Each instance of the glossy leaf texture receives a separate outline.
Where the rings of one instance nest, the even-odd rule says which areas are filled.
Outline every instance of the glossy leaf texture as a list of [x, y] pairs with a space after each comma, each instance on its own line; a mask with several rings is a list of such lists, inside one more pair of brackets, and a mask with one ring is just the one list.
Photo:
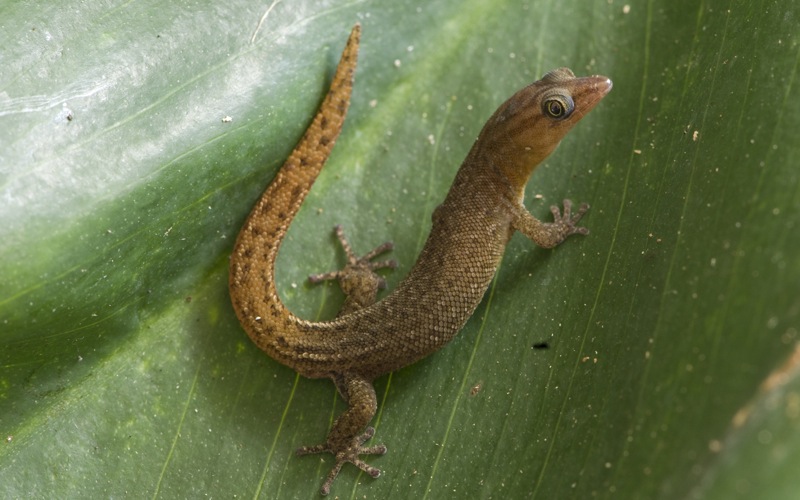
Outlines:
[[0, 8], [0, 422], [0, 489], [5, 497], [314, 497], [333, 460], [293, 456], [295, 447], [322, 442], [333, 418], [345, 408], [329, 381], [302, 379], [256, 350], [238, 325], [227, 295], [227, 258], [246, 213], [296, 143], [321, 100], [350, 27], [358, 20], [364, 30], [351, 112], [333, 155], [293, 225], [278, 261], [280, 289], [293, 312], [310, 319], [332, 317], [342, 297], [336, 286], [309, 286], [304, 277], [342, 264], [331, 227], [342, 223], [359, 252], [391, 238], [400, 267], [386, 276], [391, 289], [408, 271], [430, 227], [430, 218], [484, 121], [510, 94], [556, 67], [611, 76], [615, 88], [534, 174], [525, 203], [540, 218], [564, 198], [593, 205], [584, 223], [592, 234], [573, 238], [555, 250], [539, 250], [519, 234], [512, 239], [493, 286], [460, 336], [436, 355], [376, 381], [379, 400], [376, 441], [388, 445], [388, 455], [366, 459], [384, 472], [375, 480], [347, 465], [331, 491], [336, 497], [648, 498], [787, 498], [800, 487], [798, 351], [800, 320], [800, 95], [798, 77], [800, 18], [791, 0], [737, 1], [469, 1], [124, 2], [11, 3]]

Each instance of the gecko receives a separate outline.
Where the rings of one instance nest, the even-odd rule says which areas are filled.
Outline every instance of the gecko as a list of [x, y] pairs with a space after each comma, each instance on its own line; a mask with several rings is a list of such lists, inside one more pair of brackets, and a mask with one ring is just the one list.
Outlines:
[[393, 247], [387, 242], [359, 258], [353, 251], [339, 225], [335, 231], [348, 259], [342, 270], [310, 276], [311, 281], [337, 280], [346, 297], [342, 309], [334, 319], [318, 322], [301, 319], [290, 312], [280, 299], [275, 284], [275, 262], [285, 233], [326, 161], [341, 130], [349, 106], [361, 32], [359, 23], [351, 31], [327, 94], [304, 135], [252, 209], [238, 235], [230, 258], [229, 291], [235, 313], [250, 339], [269, 356], [306, 377], [331, 379], [348, 408], [336, 418], [323, 444], [298, 448], [297, 455], [332, 453], [335, 461], [320, 490], [326, 496], [343, 465], [350, 462], [374, 478], [382, 472], [359, 457], [387, 453], [384, 445], [365, 446], [376, 430], [369, 425], [378, 408], [373, 382], [378, 377], [411, 364], [442, 348], [457, 335], [483, 298], [512, 235], [518, 230], [540, 247], [554, 248], [572, 234], [588, 234], [588, 229], [577, 224], [590, 207], [583, 202], [574, 212], [570, 200], [563, 200], [563, 211], [552, 205], [553, 222], [543, 222], [531, 214], [523, 204], [524, 190], [533, 171], [556, 147], [567, 132], [613, 88], [611, 80], [603, 76], [576, 77], [570, 69], [560, 67], [515, 93], [488, 119], [460, 167], [445, 199], [433, 212], [431, 230], [416, 263], [394, 291], [377, 301], [377, 293], [386, 283], [375, 271], [396, 265], [392, 260], [373, 260]]

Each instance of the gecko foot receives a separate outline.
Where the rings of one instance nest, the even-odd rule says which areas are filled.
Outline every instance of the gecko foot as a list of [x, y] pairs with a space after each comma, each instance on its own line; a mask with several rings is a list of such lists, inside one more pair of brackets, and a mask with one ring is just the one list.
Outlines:
[[[362, 268], [372, 271], [384, 268], [389, 268], [394, 269], [397, 265], [396, 261], [392, 260], [373, 262], [370, 261], [377, 256], [393, 249], [393, 243], [389, 242], [385, 242], [372, 250], [360, 258], [355, 254], [345, 235], [341, 225], [335, 225], [335, 233], [347, 257], [348, 263], [343, 269], [326, 273], [313, 275], [309, 275], [309, 281], [316, 283], [327, 280], [340, 279], [343, 274], [350, 272], [348, 268]], [[385, 287], [384, 281], [381, 288]]]
[[340, 315], [368, 306], [375, 302], [378, 290], [384, 289], [386, 285], [385, 280], [374, 272], [379, 269], [388, 268], [394, 269], [397, 265], [396, 261], [388, 260], [372, 262], [373, 258], [393, 249], [393, 243], [385, 242], [363, 256], [359, 257], [355, 254], [345, 236], [341, 226], [337, 225], [334, 230], [347, 257], [347, 263], [345, 267], [339, 270], [321, 274], [310, 275], [308, 280], [312, 283], [317, 283], [327, 280], [337, 280], [342, 290], [347, 296], [347, 300], [341, 311]]
[[590, 208], [587, 203], [581, 203], [577, 211], [573, 215], [572, 210], [572, 202], [568, 199], [563, 199], [563, 216], [557, 205], [552, 205], [550, 208], [554, 218], [554, 222], [561, 230], [562, 236], [562, 240], [568, 236], [574, 234], [580, 234], [585, 235], [589, 234], [589, 229], [584, 227], [580, 227], [576, 225], [584, 215]]
[[335, 459], [335, 463], [322, 486], [320, 491], [322, 495], [327, 495], [330, 491], [331, 485], [338, 475], [343, 465], [349, 462], [356, 466], [374, 478], [380, 477], [381, 470], [367, 464], [358, 457], [362, 454], [385, 454], [387, 450], [384, 445], [365, 447], [363, 443], [373, 437], [375, 430], [373, 427], [367, 427], [364, 433], [353, 438], [349, 444], [335, 444], [330, 442], [320, 445], [299, 448], [295, 453], [299, 456], [322, 453], [330, 453], [334, 455]]

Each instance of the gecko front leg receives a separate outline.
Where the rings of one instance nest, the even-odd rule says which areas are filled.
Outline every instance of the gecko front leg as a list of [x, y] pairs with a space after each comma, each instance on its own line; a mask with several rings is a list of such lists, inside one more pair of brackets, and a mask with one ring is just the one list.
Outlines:
[[524, 206], [520, 205], [514, 217], [512, 224], [515, 229], [521, 232], [539, 246], [546, 248], [552, 248], [560, 244], [569, 236], [573, 234], [580, 234], [585, 235], [589, 233], [588, 228], [576, 226], [577, 224], [589, 208], [588, 204], [582, 203], [576, 213], [572, 214], [572, 202], [566, 198], [563, 202], [563, 215], [556, 205], [552, 205], [550, 209], [555, 221], [551, 223], [546, 223], [541, 221], [528, 212]]

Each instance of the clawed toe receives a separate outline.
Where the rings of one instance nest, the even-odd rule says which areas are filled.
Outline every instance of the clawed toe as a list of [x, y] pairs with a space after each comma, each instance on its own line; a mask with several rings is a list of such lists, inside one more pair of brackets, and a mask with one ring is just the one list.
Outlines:
[[370, 475], [371, 477], [375, 478], [379, 477], [381, 473], [380, 469], [371, 466], [359, 459], [357, 459], [352, 461], [353, 464], [358, 467], [363, 471]]

